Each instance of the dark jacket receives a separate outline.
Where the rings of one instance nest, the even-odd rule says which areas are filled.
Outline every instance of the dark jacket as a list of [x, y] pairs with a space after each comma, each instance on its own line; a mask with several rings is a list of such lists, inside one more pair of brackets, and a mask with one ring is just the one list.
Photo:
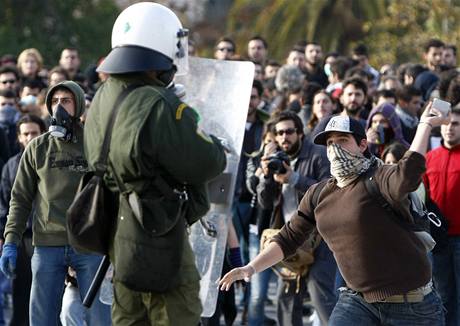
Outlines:
[[251, 202], [252, 195], [247, 188], [245, 184], [247, 177], [247, 165], [251, 154], [260, 149], [261, 144], [262, 140], [262, 136], [264, 127], [264, 122], [258, 116], [257, 119], [251, 126], [250, 129], [245, 131], [242, 150], [239, 165], [238, 164], [237, 178], [235, 188], [235, 201], [247, 202]]
[[[11, 197], [11, 191], [13, 187], [14, 180], [15, 180], [21, 157], [23, 152], [21, 152], [10, 158], [3, 168], [1, 176], [0, 187], [0, 238], [3, 238], [4, 229], [6, 224], [9, 209], [9, 205]], [[32, 214], [28, 218], [26, 233], [31, 235], [32, 231]]]
[[[299, 202], [311, 185], [330, 177], [330, 164], [327, 158], [325, 147], [319, 146], [304, 138], [301, 150], [299, 154], [293, 170], [300, 175], [295, 186], [297, 193], [297, 202]], [[280, 227], [284, 224], [284, 220], [281, 215], [282, 197], [281, 195], [282, 185], [274, 181], [273, 177], [268, 177], [262, 176], [257, 187], [258, 201], [259, 205], [264, 209], [274, 209], [272, 219], [273, 223], [272, 227]]]

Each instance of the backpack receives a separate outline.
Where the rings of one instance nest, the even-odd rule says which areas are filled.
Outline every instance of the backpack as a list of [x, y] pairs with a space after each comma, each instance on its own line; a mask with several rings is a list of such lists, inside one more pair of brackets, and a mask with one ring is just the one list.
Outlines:
[[[295, 293], [299, 293], [300, 289], [300, 278], [308, 273], [310, 267], [314, 262], [314, 251], [319, 245], [322, 239], [318, 232], [315, 232], [298, 248], [294, 254], [286, 258], [272, 268], [276, 274], [282, 278], [285, 283], [285, 293], [290, 292], [290, 283], [287, 281], [296, 281]], [[263, 230], [260, 242], [260, 252], [271, 242], [271, 240], [274, 236], [279, 233], [280, 229], [267, 228]], [[327, 179], [317, 185], [314, 191], [312, 200], [315, 207], [319, 201], [319, 196], [323, 187], [327, 183]]]

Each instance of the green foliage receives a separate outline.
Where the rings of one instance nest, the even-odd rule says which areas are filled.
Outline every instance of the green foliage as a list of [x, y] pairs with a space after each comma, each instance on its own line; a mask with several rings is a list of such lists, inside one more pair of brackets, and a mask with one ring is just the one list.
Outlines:
[[431, 38], [437, 37], [448, 43], [459, 44], [460, 38], [460, 0], [298, 0], [236, 0], [229, 15], [227, 33], [235, 38], [241, 54], [245, 54], [247, 41], [253, 34], [259, 34], [268, 40], [270, 57], [283, 62], [290, 48], [298, 41], [312, 40], [321, 44], [324, 51], [337, 51], [348, 55], [351, 48], [358, 43], [364, 43], [369, 47], [371, 55], [371, 64], [379, 66], [385, 63], [416, 61], [421, 61], [422, 44]]
[[460, 39], [460, 0], [415, 0], [397, 1], [395, 0], [390, 2], [386, 8], [386, 13], [380, 20], [365, 22], [364, 25], [367, 36], [364, 42], [369, 45], [370, 51], [375, 54], [371, 57], [371, 62], [376, 66], [380, 66], [386, 63], [422, 62], [423, 44], [428, 40], [432, 38], [438, 38], [447, 43], [459, 45]]
[[43, 0], [39, 1], [29, 0], [0, 0], [0, 45], [0, 54], [10, 53], [16, 55], [26, 48], [37, 48], [44, 57], [45, 66], [50, 67], [57, 65], [61, 50], [65, 47], [74, 47], [79, 49], [83, 64], [94, 62], [101, 56], [106, 55], [110, 50], [110, 37], [113, 24], [119, 11], [112, 0]]
[[364, 19], [378, 19], [384, 11], [384, 1], [358, 0], [297, 0], [293, 1], [277, 0], [256, 1], [248, 0], [236, 0], [229, 17], [228, 30], [236, 39], [241, 48], [245, 48], [249, 34], [259, 34], [269, 40], [270, 46], [270, 56], [279, 60], [284, 60], [291, 46], [300, 41], [315, 41], [321, 44], [325, 50], [335, 50], [346, 52], [350, 43], [364, 36], [362, 25]]

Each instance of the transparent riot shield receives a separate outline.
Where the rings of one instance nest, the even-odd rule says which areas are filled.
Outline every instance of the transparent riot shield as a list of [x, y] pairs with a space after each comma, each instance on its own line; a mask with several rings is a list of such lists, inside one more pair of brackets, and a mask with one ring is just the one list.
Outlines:
[[206, 132], [222, 139], [228, 149], [227, 158], [227, 166], [223, 173], [209, 183], [208, 187], [211, 203], [211, 207], [206, 216], [192, 226], [189, 239], [195, 254], [197, 267], [201, 276], [200, 298], [203, 306], [202, 317], [209, 317], [214, 314], [218, 293], [217, 281], [221, 275], [228, 231], [227, 224], [232, 215], [231, 208], [238, 167], [245, 130], [245, 124], [252, 87], [254, 71], [254, 66], [252, 62], [223, 61], [190, 57], [189, 70], [187, 75], [176, 78], [175, 82], [185, 86], [186, 95], [182, 100], [198, 111], [201, 117], [200, 127]]

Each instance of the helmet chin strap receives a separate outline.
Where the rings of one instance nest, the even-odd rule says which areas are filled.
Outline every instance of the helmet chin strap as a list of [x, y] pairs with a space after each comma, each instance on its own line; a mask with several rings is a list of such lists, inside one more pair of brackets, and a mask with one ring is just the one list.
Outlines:
[[174, 64], [173, 67], [170, 69], [165, 71], [161, 71], [157, 72], [157, 79], [161, 81], [165, 85], [169, 86], [172, 82], [177, 71], [177, 68]]

